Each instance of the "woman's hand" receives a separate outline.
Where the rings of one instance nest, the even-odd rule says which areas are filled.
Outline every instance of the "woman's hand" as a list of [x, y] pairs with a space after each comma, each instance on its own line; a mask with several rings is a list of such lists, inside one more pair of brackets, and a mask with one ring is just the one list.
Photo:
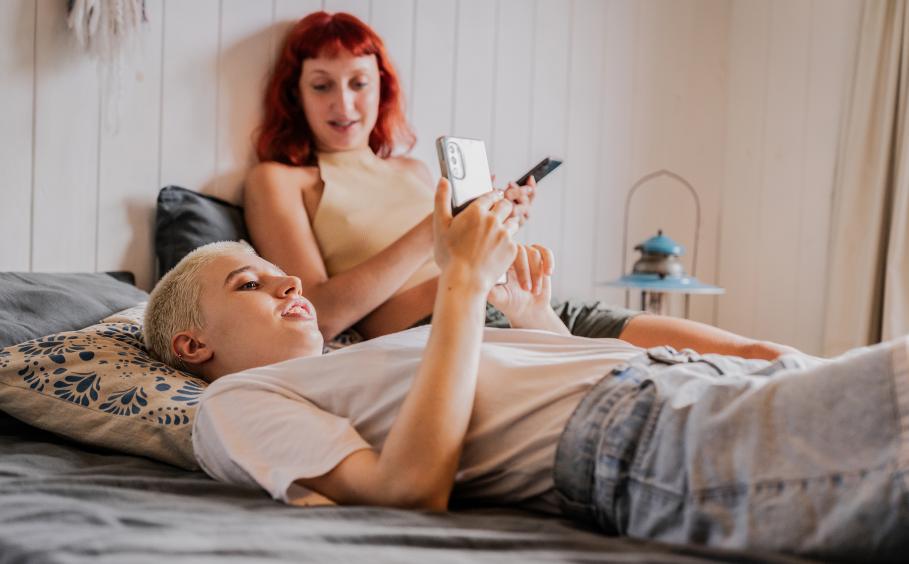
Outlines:
[[513, 327], [543, 329], [567, 334], [567, 329], [555, 314], [551, 307], [551, 279], [554, 263], [553, 254], [549, 249], [540, 245], [519, 245], [516, 257], [508, 273], [508, 280], [506, 284], [494, 286], [487, 296], [489, 302], [504, 313]]
[[433, 218], [434, 232], [434, 252], [436, 262], [443, 272], [457, 270], [459, 274], [467, 277], [466, 283], [474, 284], [485, 294], [514, 260], [518, 247], [512, 240], [511, 236], [517, 229], [519, 220], [511, 215], [514, 207], [498, 190], [479, 197], [454, 219], [451, 215], [450, 184], [442, 177], [437, 188]]
[[518, 219], [519, 227], [524, 225], [529, 218], [531, 206], [535, 197], [536, 189], [536, 184], [535, 179], [531, 176], [526, 185], [520, 186], [513, 182], [509, 182], [505, 190], [505, 197], [514, 204], [513, 216]]

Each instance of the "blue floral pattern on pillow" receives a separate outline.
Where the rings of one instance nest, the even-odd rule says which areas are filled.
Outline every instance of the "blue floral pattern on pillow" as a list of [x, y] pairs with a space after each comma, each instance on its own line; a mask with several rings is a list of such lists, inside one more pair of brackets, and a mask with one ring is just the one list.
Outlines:
[[140, 325], [132, 323], [110, 323], [94, 326], [85, 330], [51, 335], [0, 350], [0, 370], [18, 361], [16, 373], [29, 389], [89, 408], [124, 417], [135, 417], [161, 425], [189, 425], [206, 383], [152, 358], [146, 350]]

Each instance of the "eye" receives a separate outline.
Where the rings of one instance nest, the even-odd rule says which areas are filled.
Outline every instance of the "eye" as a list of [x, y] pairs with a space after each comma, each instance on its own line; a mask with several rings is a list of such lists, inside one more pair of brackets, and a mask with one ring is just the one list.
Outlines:
[[330, 86], [328, 83], [320, 83], [318, 84], [314, 84], [312, 85], [312, 89], [319, 92], [323, 92], [328, 90]]
[[364, 88], [368, 86], [370, 82], [360, 79], [362, 80], [355, 80], [352, 84], [352, 88], [359, 90]]
[[252, 280], [240, 285], [237, 289], [240, 290], [254, 290], [260, 287], [262, 285], [258, 281]]

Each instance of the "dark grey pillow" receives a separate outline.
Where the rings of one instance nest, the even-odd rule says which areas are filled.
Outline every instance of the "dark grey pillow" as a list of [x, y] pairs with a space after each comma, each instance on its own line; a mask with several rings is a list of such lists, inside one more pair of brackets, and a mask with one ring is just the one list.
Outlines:
[[98, 323], [102, 319], [116, 312], [133, 306], [148, 299], [148, 293], [104, 273], [0, 273], [0, 348], [50, 334], [79, 329]]
[[230, 203], [215, 197], [202, 194], [176, 186], [168, 186], [161, 189], [158, 195], [155, 234], [155, 249], [158, 265], [157, 272], [158, 278], [171, 269], [187, 254], [196, 248], [208, 243], [219, 241], [248, 239], [242, 207]]

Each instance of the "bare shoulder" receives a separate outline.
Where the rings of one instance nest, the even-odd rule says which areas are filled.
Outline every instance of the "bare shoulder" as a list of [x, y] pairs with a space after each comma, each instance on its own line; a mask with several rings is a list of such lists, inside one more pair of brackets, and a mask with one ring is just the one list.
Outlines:
[[255, 191], [273, 189], [290, 188], [306, 190], [320, 184], [320, 175], [317, 167], [307, 166], [292, 166], [272, 161], [266, 161], [254, 165], [247, 174], [246, 181], [247, 188]]
[[425, 182], [428, 187], [432, 188], [434, 184], [434, 180], [427, 166], [421, 161], [412, 157], [402, 156], [396, 156], [387, 159], [390, 164], [402, 170], [409, 171]]

